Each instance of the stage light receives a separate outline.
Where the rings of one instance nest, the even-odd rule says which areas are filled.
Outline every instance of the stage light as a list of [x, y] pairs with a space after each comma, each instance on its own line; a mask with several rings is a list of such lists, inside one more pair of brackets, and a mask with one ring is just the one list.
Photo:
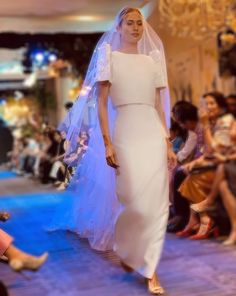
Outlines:
[[28, 59], [26, 62], [25, 60], [24, 63], [28, 62], [28, 60], [32, 63], [34, 70], [34, 68], [47, 69], [47, 68], [49, 64], [57, 61], [58, 59], [59, 54], [57, 49], [53, 48], [49, 48], [40, 46], [41, 47], [36, 47], [28, 49], [28, 51], [25, 56], [29, 58]]
[[39, 63], [42, 63], [44, 59], [44, 57], [45, 57], [43, 53], [39, 52], [35, 54], [35, 61]]
[[50, 53], [48, 57], [49, 62], [53, 62], [57, 60], [57, 55], [54, 53]]
[[6, 104], [6, 100], [5, 99], [1, 99], [0, 101], [0, 105], [5, 106]]
[[31, 51], [30, 57], [32, 62], [34, 66], [38, 67], [42, 67], [47, 61], [47, 52], [43, 49], [35, 49]]
[[104, 18], [98, 15], [99, 16], [89, 15], [74, 15], [70, 16], [67, 16], [63, 18], [66, 19], [76, 21], [88, 22], [99, 21], [103, 20]]

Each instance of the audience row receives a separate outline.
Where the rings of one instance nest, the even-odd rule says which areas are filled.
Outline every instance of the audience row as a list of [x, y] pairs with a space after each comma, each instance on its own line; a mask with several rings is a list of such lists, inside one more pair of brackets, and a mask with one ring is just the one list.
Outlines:
[[192, 240], [203, 239], [213, 236], [217, 237], [220, 233], [226, 231], [224, 220], [229, 219], [231, 226], [230, 234], [223, 244], [228, 245], [232, 245], [236, 243], [236, 189], [235, 185], [236, 175], [236, 95], [231, 95], [226, 98], [219, 92], [211, 92], [203, 95], [199, 109], [190, 103], [184, 101], [180, 101], [175, 104], [173, 108], [173, 119], [171, 129], [171, 138], [178, 161], [178, 166], [170, 171], [171, 175], [170, 180], [170, 199], [172, 206], [172, 215], [169, 220], [168, 231], [175, 232], [178, 237], [187, 237]]

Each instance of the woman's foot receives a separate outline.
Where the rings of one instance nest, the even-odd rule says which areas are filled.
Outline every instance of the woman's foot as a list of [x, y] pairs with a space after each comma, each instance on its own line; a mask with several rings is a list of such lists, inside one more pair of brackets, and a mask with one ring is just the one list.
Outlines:
[[183, 230], [176, 233], [177, 236], [181, 238], [189, 237], [190, 236], [195, 233], [199, 230], [200, 224], [198, 223], [197, 223], [190, 225], [189, 223]]
[[223, 243], [224, 246], [232, 246], [236, 244], [236, 230], [235, 232], [231, 232], [231, 234], [229, 236]]
[[210, 201], [208, 200], [210, 199], [205, 199], [205, 200], [201, 202], [196, 204], [192, 204], [190, 207], [192, 210], [198, 213], [200, 213], [208, 211], [214, 210], [215, 208], [214, 204]]
[[57, 188], [58, 191], [62, 191], [66, 189], [67, 185], [66, 187], [66, 183], [62, 182]]
[[162, 295], [166, 292], [165, 291], [162, 287], [161, 285], [158, 277], [155, 273], [152, 279], [147, 279], [148, 292], [151, 294], [156, 295]]
[[172, 218], [168, 221], [167, 230], [168, 231], [166, 232], [175, 233], [181, 230], [185, 227], [186, 223], [185, 219], [182, 217], [180, 216], [176, 216]]
[[8, 262], [9, 261], [7, 257], [3, 255], [0, 257], [0, 260], [3, 262]]
[[44, 253], [43, 255], [37, 257], [23, 253], [21, 255], [14, 257], [9, 260], [9, 264], [11, 268], [15, 271], [20, 271], [25, 269], [35, 271], [37, 270], [44, 264], [48, 257], [48, 253]]
[[200, 227], [198, 233], [189, 237], [190, 240], [197, 240], [206, 239], [213, 235], [216, 239], [219, 235], [219, 231], [217, 227], [215, 226], [213, 221], [211, 220], [213, 219], [210, 219], [206, 222], [201, 222]]

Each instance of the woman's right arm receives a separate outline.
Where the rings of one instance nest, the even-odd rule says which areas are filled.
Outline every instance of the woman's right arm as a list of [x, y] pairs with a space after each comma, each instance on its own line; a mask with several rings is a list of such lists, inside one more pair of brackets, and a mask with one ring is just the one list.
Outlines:
[[197, 137], [196, 133], [192, 132], [193, 131], [188, 131], [188, 136], [186, 142], [185, 141], [184, 145], [177, 154], [177, 159], [180, 163], [186, 160], [193, 152], [196, 147], [197, 143]]
[[106, 156], [107, 164], [115, 169], [119, 167], [117, 161], [115, 150], [112, 144], [110, 135], [108, 117], [108, 99], [110, 84], [108, 81], [101, 81], [103, 82], [98, 82], [98, 112], [100, 125], [103, 137], [105, 149], [106, 151]]
[[207, 153], [211, 153], [214, 151], [213, 146], [213, 137], [211, 129], [209, 117], [207, 111], [201, 110], [199, 110], [199, 119], [203, 127], [203, 132], [204, 142], [205, 150]]

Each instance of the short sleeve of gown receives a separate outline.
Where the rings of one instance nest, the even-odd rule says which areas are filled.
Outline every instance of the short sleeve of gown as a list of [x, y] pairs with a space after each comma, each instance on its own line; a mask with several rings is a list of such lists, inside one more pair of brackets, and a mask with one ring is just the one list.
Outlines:
[[151, 58], [152, 58], [154, 62], [155, 72], [155, 82], [156, 88], [164, 88], [168, 86], [167, 74], [165, 62], [165, 57], [163, 57], [161, 52], [158, 50], [154, 50], [149, 53], [149, 54]]
[[95, 80], [96, 82], [101, 81], [107, 81], [112, 82], [111, 71], [111, 48], [109, 44], [107, 43], [103, 43], [97, 50], [98, 53], [97, 60], [95, 76]]

